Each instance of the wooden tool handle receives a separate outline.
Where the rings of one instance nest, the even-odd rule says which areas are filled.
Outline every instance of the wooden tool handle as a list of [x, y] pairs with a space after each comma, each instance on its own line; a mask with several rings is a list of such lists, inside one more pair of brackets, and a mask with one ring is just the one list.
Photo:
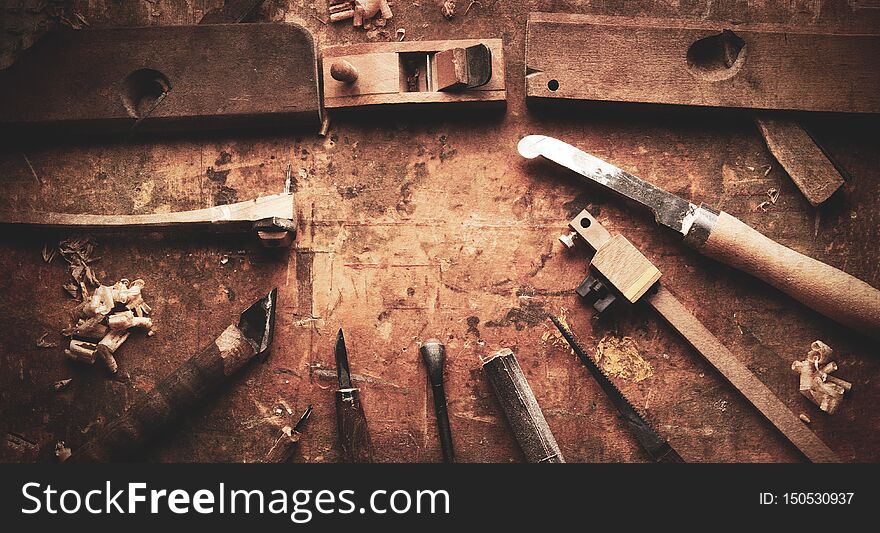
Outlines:
[[359, 399], [359, 391], [355, 389], [336, 390], [336, 401], [338, 436], [342, 450], [344, 460], [349, 463], [373, 463], [373, 449], [367, 426], [367, 420]]
[[482, 368], [489, 380], [508, 421], [514, 435], [522, 450], [526, 460], [531, 463], [566, 463], [559, 447], [513, 352], [508, 349], [503, 349], [482, 360]]
[[67, 461], [96, 462], [108, 462], [128, 459], [148, 441], [175, 419], [183, 415], [245, 363], [255, 355], [255, 350], [236, 326], [230, 325], [211, 345], [187, 361], [137, 401], [119, 418], [109, 424], [96, 436], [77, 450]]
[[700, 249], [701, 253], [753, 275], [763, 280], [817, 311], [847, 326], [872, 337], [880, 337], [880, 292], [866, 283], [838, 269], [794, 251], [770, 239], [729, 214], [721, 212], [705, 243]]

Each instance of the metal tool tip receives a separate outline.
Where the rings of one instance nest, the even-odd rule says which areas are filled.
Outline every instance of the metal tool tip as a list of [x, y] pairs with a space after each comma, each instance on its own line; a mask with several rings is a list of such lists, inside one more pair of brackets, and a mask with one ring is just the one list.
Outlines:
[[529, 135], [522, 138], [519, 142], [517, 148], [520, 155], [528, 159], [533, 159], [537, 157], [541, 154], [538, 144], [548, 138], [548, 137], [541, 135]]
[[311, 415], [314, 407], [310, 404], [305, 411], [300, 417], [298, 421], [295, 425], [293, 429], [295, 431], [300, 432]]
[[432, 383], [442, 382], [443, 370], [446, 358], [445, 347], [438, 339], [432, 338], [424, 342], [420, 349], [420, 352], [427, 368]]
[[274, 334], [276, 300], [277, 296], [277, 289], [273, 288], [269, 293], [255, 302], [239, 316], [238, 327], [254, 347], [255, 351], [259, 354], [267, 350]]

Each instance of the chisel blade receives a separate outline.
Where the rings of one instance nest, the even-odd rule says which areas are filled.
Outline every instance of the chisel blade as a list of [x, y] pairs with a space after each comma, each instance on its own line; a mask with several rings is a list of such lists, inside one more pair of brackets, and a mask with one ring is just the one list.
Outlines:
[[274, 335], [277, 293], [277, 288], [273, 288], [269, 293], [255, 302], [239, 316], [238, 327], [254, 348], [256, 354], [261, 354], [267, 350], [271, 343]]
[[586, 352], [568, 328], [555, 316], [549, 315], [550, 319], [557, 328], [581, 361], [585, 365], [601, 387], [635, 435], [640, 444], [655, 462], [685, 462], [679, 455], [668, 443], [641, 415], [603, 371]]
[[529, 135], [521, 139], [518, 144], [518, 151], [524, 158], [531, 159], [541, 156], [573, 171], [598, 184], [651, 209], [658, 223], [670, 228], [683, 235], [687, 235], [695, 219], [699, 207], [677, 196], [667, 192], [619, 168], [558, 139], [541, 135]]

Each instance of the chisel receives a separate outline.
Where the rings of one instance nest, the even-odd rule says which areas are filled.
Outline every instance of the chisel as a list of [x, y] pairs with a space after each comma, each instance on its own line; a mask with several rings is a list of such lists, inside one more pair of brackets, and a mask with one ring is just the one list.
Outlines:
[[606, 162], [557, 139], [539, 135], [530, 135], [519, 140], [518, 151], [524, 158], [532, 159], [541, 156], [565, 167], [596, 183], [651, 209], [657, 222], [681, 234], [686, 243], [701, 253], [759, 278], [817, 311], [857, 331], [880, 339], [880, 291], [847, 273], [785, 247], [760, 233], [728, 213], [715, 210], [702, 204], [698, 206], [642, 180]]
[[373, 449], [366, 418], [360, 399], [360, 390], [352, 385], [351, 374], [346, 346], [342, 329], [337, 334], [335, 349], [335, 355], [338, 384], [339, 388], [336, 392], [336, 407], [338, 436], [344, 461], [350, 463], [373, 463]]
[[94, 462], [105, 462], [126, 460], [134, 457], [147, 441], [155, 437], [172, 422], [190, 411], [192, 407], [229, 379], [231, 375], [257, 356], [267, 351], [274, 335], [277, 289], [272, 290], [240, 314], [238, 322], [229, 326], [205, 349], [189, 359], [138, 400], [121, 416], [109, 424], [92, 439], [77, 450], [67, 461]]

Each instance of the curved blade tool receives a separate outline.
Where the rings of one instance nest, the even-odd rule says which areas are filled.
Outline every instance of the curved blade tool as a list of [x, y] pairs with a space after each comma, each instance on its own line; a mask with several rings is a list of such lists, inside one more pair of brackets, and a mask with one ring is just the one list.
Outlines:
[[658, 223], [670, 228], [686, 236], [691, 229], [695, 216], [699, 207], [677, 196], [667, 192], [613, 165], [555, 138], [539, 135], [530, 135], [521, 139], [518, 145], [518, 151], [524, 158], [531, 159], [541, 156], [569, 169], [598, 184], [614, 191], [651, 209]]

